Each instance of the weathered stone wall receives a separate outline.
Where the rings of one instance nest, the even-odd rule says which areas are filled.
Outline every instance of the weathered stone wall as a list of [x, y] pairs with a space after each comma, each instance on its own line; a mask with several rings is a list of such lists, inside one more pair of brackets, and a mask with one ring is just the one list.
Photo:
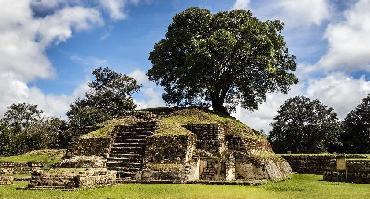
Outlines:
[[179, 135], [175, 136], [153, 136], [147, 137], [147, 142], [145, 154], [145, 158], [144, 163], [181, 163], [185, 162], [189, 142], [191, 138], [186, 135]]
[[52, 166], [52, 164], [42, 163], [36, 163], [32, 162], [24, 163], [4, 162], [0, 162], [0, 170], [5, 170], [10, 174], [26, 174], [30, 173], [35, 170], [38, 170], [43, 168], [47, 168]]
[[184, 127], [196, 135], [196, 148], [199, 150], [203, 150], [207, 152], [211, 153], [215, 155], [221, 154], [224, 152], [225, 146], [225, 137], [224, 130], [217, 124], [189, 124]]
[[44, 171], [36, 171], [32, 173], [32, 177], [28, 186], [28, 188], [35, 189], [42, 188], [65, 189], [86, 188], [90, 188], [109, 185], [115, 184], [116, 180], [116, 171], [111, 171], [104, 168], [93, 168], [88, 170], [77, 173], [56, 173]]
[[14, 177], [9, 175], [0, 175], [0, 185], [11, 185], [13, 183], [14, 179]]
[[[234, 135], [229, 135], [225, 136], [224, 130], [218, 124], [192, 124], [184, 126], [194, 135], [164, 136], [152, 136], [147, 138], [147, 146], [145, 154], [145, 168], [142, 174], [142, 180], [165, 180], [182, 182], [197, 181], [201, 180], [208, 181], [243, 181], [264, 180], [268, 179], [273, 180], [279, 180], [286, 179], [292, 171], [288, 163], [283, 159], [272, 153], [270, 145], [263, 142], [254, 142], [254, 146], [246, 140]], [[249, 153], [260, 150], [271, 156], [267, 156], [262, 159], [258, 159]], [[174, 169], [173, 165], [183, 165], [176, 167]], [[250, 149], [246, 147], [258, 147]]]
[[147, 137], [147, 143], [145, 152], [144, 163], [144, 168], [142, 172], [142, 180], [145, 181], [155, 180], [164, 181], [182, 182], [186, 180], [189, 173], [189, 167], [185, 165], [190, 164], [190, 159], [192, 155], [192, 151], [194, 150], [195, 142], [194, 136], [190, 135], [177, 135], [175, 136], [153, 136]]
[[107, 157], [109, 153], [112, 142], [112, 138], [89, 138], [87, 139], [78, 139], [74, 140], [71, 146], [68, 150], [66, 155], [70, 157], [75, 156], [93, 156], [91, 155]]
[[[281, 155], [284, 159], [288, 161], [288, 162], [292, 168], [293, 172], [295, 172], [305, 174], [324, 174], [324, 172], [330, 170], [330, 164], [331, 160], [335, 159], [337, 155], [331, 154], [316, 154], [318, 155], [310, 154], [304, 154], [300, 155], [296, 154], [283, 154], [285, 155]], [[356, 155], [352, 154], [354, 155], [346, 155], [348, 159], [349, 158], [366, 158], [366, 156], [360, 155]]]
[[66, 159], [64, 159], [61, 163], [57, 164], [56, 167], [63, 168], [105, 168], [107, 160], [105, 158], [98, 156], [76, 156]]
[[337, 170], [336, 165], [336, 161], [332, 161], [330, 164], [330, 170], [325, 172], [323, 178], [324, 180], [328, 181], [341, 182], [362, 183], [370, 184], [370, 160], [358, 160], [360, 159], [352, 160], [350, 159], [345, 161], [346, 163], [346, 170], [340, 171]]

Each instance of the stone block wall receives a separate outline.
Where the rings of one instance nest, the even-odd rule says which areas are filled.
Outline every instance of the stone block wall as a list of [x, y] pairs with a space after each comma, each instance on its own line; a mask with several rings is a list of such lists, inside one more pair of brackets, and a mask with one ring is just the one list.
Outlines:
[[54, 189], [67, 189], [86, 188], [90, 188], [109, 185], [115, 184], [116, 180], [116, 171], [111, 171], [104, 168], [92, 168], [94, 169], [89, 169], [85, 171], [81, 171], [78, 173], [56, 173], [44, 171], [36, 171], [32, 173], [32, 177], [28, 186], [28, 188], [33, 189], [53, 188]]
[[24, 163], [4, 162], [0, 162], [0, 170], [5, 170], [10, 174], [28, 174], [35, 170], [38, 170], [44, 168], [50, 167], [52, 166], [51, 164], [41, 163], [36, 163], [32, 162]]
[[330, 162], [335, 156], [330, 154], [328, 155], [282, 155], [283, 158], [288, 161], [288, 162], [292, 168], [293, 172], [295, 172], [303, 174], [322, 174], [326, 171], [329, 170], [329, 166]]
[[225, 148], [225, 137], [224, 130], [217, 124], [189, 124], [184, 127], [196, 135], [196, 148], [199, 150], [203, 150], [211, 153], [215, 155], [220, 154], [222, 153], [224, 148]]
[[90, 138], [86, 139], [78, 139], [74, 140], [70, 148], [68, 149], [67, 154], [69, 157], [76, 156], [92, 156], [92, 155], [105, 157], [109, 154], [111, 143], [112, 145], [112, 139], [110, 138]]
[[153, 136], [147, 137], [147, 139], [144, 163], [181, 163], [185, 162], [189, 143], [190, 143], [192, 138], [186, 135], [179, 135], [177, 136]]
[[63, 168], [105, 168], [107, 160], [105, 158], [98, 156], [76, 156], [66, 159], [64, 159], [61, 163], [57, 164], [56, 167]]
[[350, 159], [349, 159], [345, 161], [346, 163], [346, 170], [340, 171], [337, 170], [336, 165], [336, 161], [332, 161], [330, 166], [330, 170], [325, 172], [323, 178], [323, 179], [327, 181], [340, 182], [362, 183], [370, 184], [370, 160]]
[[0, 185], [11, 185], [13, 183], [14, 179], [14, 177], [9, 175], [0, 175]]
[[[324, 174], [325, 171], [329, 171], [330, 169], [330, 164], [333, 159], [336, 159], [337, 156], [333, 154], [316, 154], [318, 155], [312, 154], [284, 154], [280, 156], [282, 157], [288, 161], [288, 162], [292, 168], [293, 172], [295, 172], [305, 174]], [[345, 156], [348, 158], [366, 158], [366, 156], [360, 155], [350, 154]]]

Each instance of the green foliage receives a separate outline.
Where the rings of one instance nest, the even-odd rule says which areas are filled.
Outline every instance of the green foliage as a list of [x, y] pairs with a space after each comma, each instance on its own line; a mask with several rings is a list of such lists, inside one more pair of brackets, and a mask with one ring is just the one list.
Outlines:
[[274, 118], [274, 122], [272, 123], [273, 129], [270, 134], [269, 138], [272, 144], [274, 151], [280, 153], [285, 153], [289, 151], [293, 153], [317, 153], [329, 151], [329, 152], [336, 151], [338, 148], [339, 143], [338, 138], [341, 132], [340, 125], [336, 113], [334, 113], [332, 108], [328, 108], [320, 103], [318, 100], [311, 100], [308, 98], [301, 96], [288, 99], [280, 108], [278, 111], [278, 115]]
[[29, 104], [25, 103], [17, 103], [10, 106], [9, 106], [7, 111], [4, 114], [3, 118], [1, 119], [1, 123], [2, 123], [13, 131], [15, 132], [19, 132], [23, 130], [29, 126], [32, 122], [36, 122], [40, 120], [41, 119], [41, 115], [43, 111], [38, 109], [36, 105]]
[[60, 162], [62, 158], [65, 154], [67, 150], [57, 150], [47, 149], [45, 150], [37, 150], [33, 151], [23, 154], [14, 156], [0, 157], [0, 162], [6, 162], [25, 163], [29, 162], [48, 163], [55, 163]]
[[360, 104], [353, 110], [348, 114], [342, 124], [344, 132], [341, 137], [341, 141], [343, 142], [343, 151], [347, 153], [370, 153], [370, 94], [365, 98], [364, 98]]
[[75, 134], [84, 134], [96, 129], [97, 125], [107, 120], [119, 117], [124, 115], [126, 111], [135, 109], [136, 107], [131, 96], [134, 93], [138, 91], [140, 87], [135, 79], [123, 74], [114, 71], [108, 68], [100, 68], [95, 69], [92, 73], [96, 79], [89, 83], [89, 90], [85, 93], [85, 97], [82, 99], [78, 99], [71, 105], [71, 109], [68, 111], [67, 115], [69, 119], [69, 124], [70, 128], [69, 131]]
[[4, 114], [4, 116], [0, 121], [0, 155], [12, 155], [21, 154], [33, 150], [49, 148], [58, 148], [65, 147], [65, 141], [68, 137], [64, 132], [66, 125], [64, 121], [57, 118], [46, 118], [41, 115], [43, 111], [38, 109], [36, 104], [34, 105], [23, 103], [12, 104]]
[[292, 72], [296, 69], [295, 57], [289, 53], [282, 35], [283, 23], [279, 21], [262, 21], [252, 16], [251, 11], [241, 10], [228, 11], [212, 14], [209, 10], [197, 8], [189, 8], [175, 16], [166, 33], [166, 37], [155, 44], [154, 49], [150, 54], [149, 59], [154, 66], [147, 73], [150, 79], [164, 87], [165, 93], [162, 98], [169, 104], [176, 104], [180, 106], [195, 105], [207, 105], [212, 104], [214, 110], [226, 114], [238, 105], [251, 110], [257, 109], [259, 103], [265, 100], [268, 92], [280, 91], [286, 93], [291, 85], [297, 83], [297, 79]]
[[0, 190], [0, 198], [26, 198], [30, 199], [49, 198], [106, 198], [117, 199], [121, 198], [132, 199], [148, 198], [165, 199], [173, 198], [190, 199], [223, 199], [227, 198], [240, 199], [284, 199], [288, 198], [303, 199], [335, 199], [370, 198], [370, 192], [369, 185], [365, 184], [337, 183], [322, 181], [322, 175], [314, 175], [294, 174], [290, 180], [258, 186], [241, 186], [219, 185], [183, 184], [119, 184], [109, 187], [71, 191], [53, 190], [32, 190], [15, 189], [27, 186], [27, 182], [17, 182], [13, 185], [6, 186], [2, 186]]

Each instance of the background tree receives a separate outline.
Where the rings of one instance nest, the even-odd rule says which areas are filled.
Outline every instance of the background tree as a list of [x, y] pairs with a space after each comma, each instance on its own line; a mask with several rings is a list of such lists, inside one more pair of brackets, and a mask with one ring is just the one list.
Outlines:
[[153, 66], [147, 73], [150, 79], [164, 87], [163, 99], [169, 104], [175, 104], [181, 106], [207, 104], [211, 103], [214, 110], [226, 114], [238, 105], [251, 110], [257, 109], [259, 103], [264, 101], [268, 92], [279, 91], [286, 93], [291, 85], [297, 83], [297, 79], [292, 72], [296, 69], [295, 57], [289, 53], [282, 35], [283, 23], [279, 21], [261, 21], [254, 17], [250, 11], [236, 10], [212, 14], [209, 10], [197, 8], [189, 8], [175, 16], [166, 33], [166, 37], [155, 44], [154, 49], [150, 54], [149, 59]]
[[344, 152], [349, 153], [370, 153], [370, 94], [365, 98], [364, 98], [360, 104], [353, 110], [347, 115], [343, 122], [343, 128], [344, 132], [341, 137], [342, 143], [343, 141], [343, 146]]
[[96, 125], [112, 118], [124, 115], [128, 110], [132, 110], [136, 108], [135, 104], [132, 97], [132, 94], [138, 91], [140, 87], [135, 79], [123, 74], [114, 71], [108, 68], [96, 68], [92, 73], [96, 79], [89, 83], [89, 90], [85, 93], [85, 97], [81, 99], [78, 99], [70, 105], [71, 109], [67, 113], [69, 120], [69, 130], [73, 134], [83, 134], [88, 132], [96, 127]]
[[65, 127], [65, 123], [63, 120], [56, 118], [49, 118], [42, 116], [42, 110], [38, 109], [36, 105], [24, 103], [19, 103], [17, 104], [12, 104], [4, 114], [3, 118], [0, 121], [0, 148], [1, 150], [0, 155], [14, 155], [24, 153], [33, 150], [49, 148], [55, 148], [66, 147], [63, 144], [67, 138], [64, 133]]
[[269, 135], [269, 139], [272, 144], [274, 151], [280, 153], [285, 153], [288, 151], [295, 153], [307, 153], [332, 152], [338, 150], [339, 143], [338, 138], [341, 132], [340, 125], [338, 121], [337, 114], [333, 112], [333, 108], [324, 106], [320, 101], [311, 99], [301, 96], [298, 97], [290, 98], [282, 105], [278, 111], [278, 115], [274, 118], [274, 122], [272, 124], [273, 128]]
[[2, 123], [13, 131], [18, 132], [23, 130], [33, 122], [37, 121], [41, 119], [41, 115], [43, 111], [38, 109], [36, 105], [29, 104], [24, 102], [22, 103], [18, 103], [12, 104], [4, 114], [3, 118], [1, 120]]

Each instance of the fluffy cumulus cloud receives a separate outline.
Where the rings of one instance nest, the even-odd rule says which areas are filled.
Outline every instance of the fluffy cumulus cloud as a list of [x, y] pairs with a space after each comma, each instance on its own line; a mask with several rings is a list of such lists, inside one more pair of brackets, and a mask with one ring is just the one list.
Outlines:
[[326, 31], [325, 36], [328, 42], [329, 46], [328, 50], [319, 62], [317, 66], [323, 67], [329, 70], [344, 70], [348, 71], [361, 70], [365, 70], [370, 71], [370, 11], [370, 0], [361, 0], [356, 3], [348, 10], [344, 13], [345, 19], [341, 21], [330, 23]]
[[1, 45], [0, 52], [0, 94], [0, 113], [4, 112], [7, 106], [15, 102], [27, 102], [37, 104], [50, 115], [55, 115], [62, 116], [68, 108], [68, 105], [73, 99], [82, 94], [86, 87], [82, 85], [71, 95], [56, 95], [43, 93], [39, 88], [29, 85], [30, 82], [39, 78], [51, 78], [56, 75], [53, 70], [53, 67], [46, 54], [47, 48], [65, 41], [72, 36], [74, 32], [86, 30], [94, 27], [104, 25], [100, 7], [92, 6], [85, 1], [77, 0], [19, 0], [15, 1], [9, 0], [2, 0], [0, 8], [0, 41]]
[[308, 25], [320, 25], [324, 20], [328, 19], [330, 15], [329, 2], [328, 0], [298, 0], [300, 1], [294, 0], [281, 0], [276, 3], [277, 10], [280, 10], [279, 14], [284, 20], [287, 24], [295, 26]]
[[257, 130], [262, 130], [267, 133], [271, 130], [271, 123], [276, 115], [279, 108], [287, 99], [295, 96], [302, 95], [314, 99], [319, 99], [324, 105], [335, 108], [333, 109], [338, 115], [339, 119], [342, 119], [361, 102], [361, 99], [367, 96], [370, 92], [370, 82], [363, 77], [359, 79], [355, 79], [341, 72], [338, 72], [329, 74], [322, 78], [302, 80], [300, 84], [293, 86], [290, 92], [286, 95], [279, 93], [272, 93], [267, 95], [266, 101], [259, 106], [259, 109], [253, 112], [240, 108], [239, 107], [233, 115]]
[[236, 0], [233, 5], [232, 9], [251, 9], [258, 16], [267, 19], [280, 19], [284, 21], [288, 27], [299, 27], [315, 25], [321, 25], [323, 21], [328, 20], [330, 16], [330, 7], [329, 0], [269, 0], [254, 1], [248, 0]]
[[129, 76], [130, 76], [134, 78], [138, 81], [138, 83], [142, 85], [140, 99], [135, 99], [135, 103], [137, 104], [139, 109], [141, 109], [153, 107], [158, 107], [165, 106], [165, 104], [161, 97], [163, 92], [163, 90], [159, 88], [153, 82], [149, 81], [149, 80], [144, 71], [137, 69], [130, 73]]
[[249, 9], [250, 0], [236, 0], [234, 4], [232, 9]]
[[340, 119], [342, 119], [361, 102], [361, 99], [367, 96], [370, 92], [370, 82], [363, 77], [359, 79], [355, 79], [348, 76], [341, 72], [337, 72], [329, 75], [323, 78], [319, 79], [311, 79], [309, 85], [306, 91], [306, 95], [312, 98], [318, 99], [326, 105], [333, 107], [337, 113]]

